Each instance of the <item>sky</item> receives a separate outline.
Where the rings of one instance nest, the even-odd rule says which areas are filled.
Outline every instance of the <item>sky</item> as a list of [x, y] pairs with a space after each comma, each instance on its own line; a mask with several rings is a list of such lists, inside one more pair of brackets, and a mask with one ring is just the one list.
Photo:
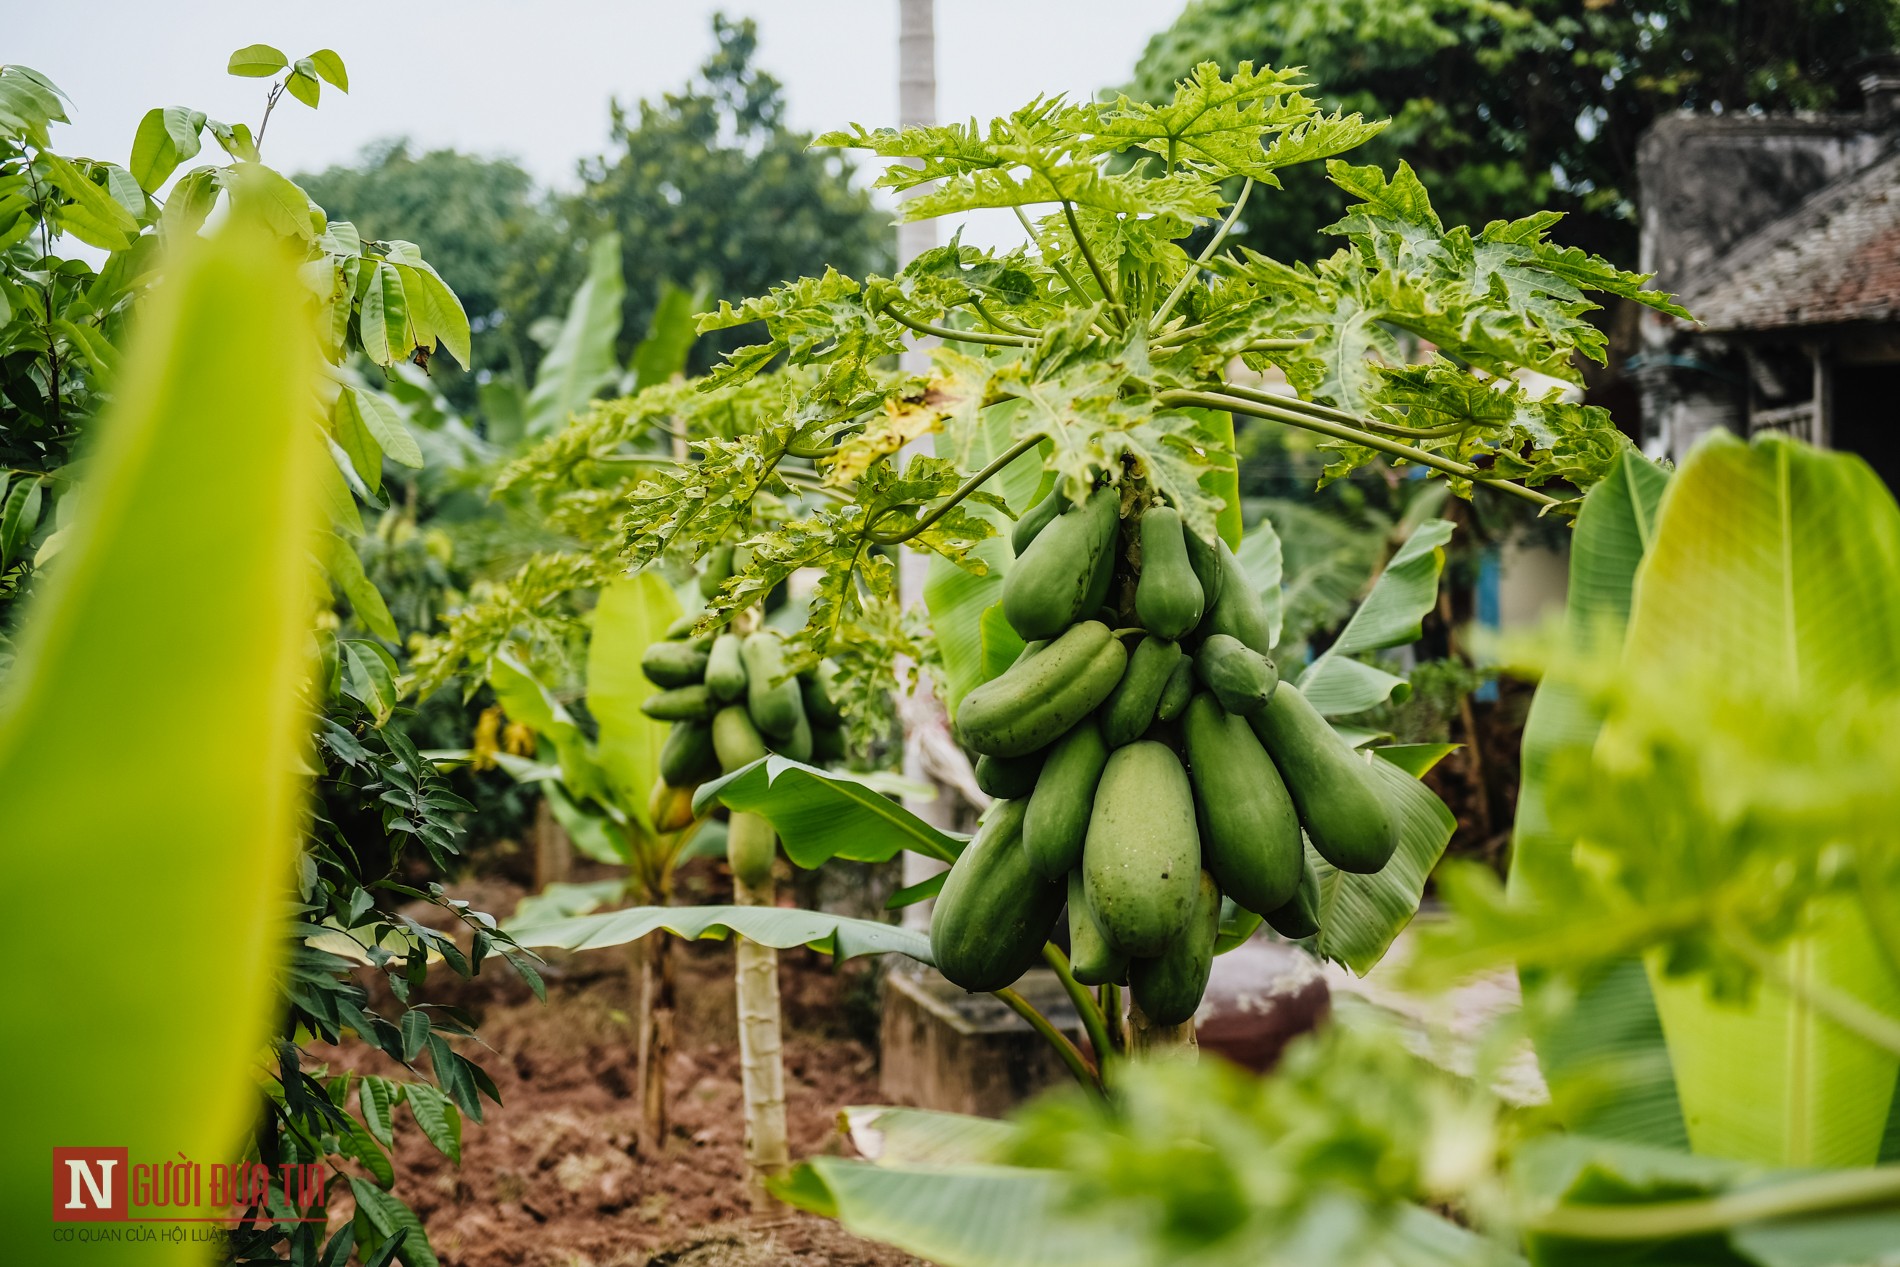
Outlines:
[[[897, 0], [539, 0], [463, 0], [433, 8], [343, 0], [317, 5], [200, 0], [184, 6], [151, 5], [148, 0], [87, 0], [69, 5], [28, 5], [9, 17], [5, 59], [40, 70], [69, 95], [72, 126], [56, 130], [54, 145], [63, 152], [125, 163], [139, 118], [153, 106], [186, 105], [255, 128], [268, 81], [233, 78], [224, 73], [230, 51], [256, 41], [274, 45], [293, 57], [332, 47], [348, 65], [350, 94], [325, 91], [317, 113], [286, 97], [271, 119], [263, 157], [293, 174], [351, 160], [371, 141], [407, 134], [423, 149], [446, 147], [513, 158], [547, 185], [572, 186], [576, 160], [602, 152], [607, 139], [609, 98], [631, 101], [681, 86], [712, 50], [711, 14], [755, 18], [760, 36], [758, 63], [785, 84], [790, 124], [814, 132], [850, 122], [883, 125], [896, 120]], [[1052, 91], [1084, 96], [1127, 81], [1147, 40], [1171, 22], [1186, 0], [937, 0], [938, 118], [992, 117]], [[1021, 237], [1005, 212], [966, 231], [966, 240], [1001, 244]], [[208, 161], [225, 161], [207, 136]]]

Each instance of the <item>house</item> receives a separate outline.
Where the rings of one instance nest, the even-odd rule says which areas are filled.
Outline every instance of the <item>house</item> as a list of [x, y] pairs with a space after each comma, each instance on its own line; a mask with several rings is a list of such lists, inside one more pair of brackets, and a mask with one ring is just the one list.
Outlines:
[[1711, 427], [1747, 435], [1773, 429], [1864, 456], [1890, 487], [1900, 488], [1900, 413], [1894, 389], [1900, 369], [1900, 54], [1871, 60], [1861, 78], [1864, 106], [1859, 112], [1822, 115], [1681, 115], [1660, 120], [1639, 149], [1643, 267], [1698, 317], [1698, 325], [1658, 315], [1645, 317], [1641, 350], [1626, 367], [1642, 395], [1642, 445], [1651, 456], [1679, 459]]

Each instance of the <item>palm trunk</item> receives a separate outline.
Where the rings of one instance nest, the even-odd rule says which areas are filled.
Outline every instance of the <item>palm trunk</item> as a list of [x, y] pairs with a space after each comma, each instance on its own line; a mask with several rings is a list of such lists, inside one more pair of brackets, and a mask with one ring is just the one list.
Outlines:
[[1128, 1004], [1127, 1027], [1127, 1048], [1130, 1059], [1143, 1060], [1185, 1056], [1192, 1059], [1197, 1057], [1198, 1049], [1193, 1019], [1171, 1026], [1161, 1026], [1153, 1024], [1131, 996]]
[[[789, 1156], [781, 1047], [781, 1020], [777, 950], [743, 938], [735, 938], [736, 988], [744, 1111], [744, 1137], [747, 1161], [751, 1171], [750, 1195], [756, 1206], [766, 1202], [763, 1180], [788, 1168]], [[763, 881], [748, 885], [735, 876], [735, 899], [738, 905], [773, 906], [775, 881], [768, 875]]]

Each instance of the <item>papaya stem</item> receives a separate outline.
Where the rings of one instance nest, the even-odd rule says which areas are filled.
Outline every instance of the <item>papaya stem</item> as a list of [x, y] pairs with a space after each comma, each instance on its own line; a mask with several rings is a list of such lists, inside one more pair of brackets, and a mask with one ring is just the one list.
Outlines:
[[[1196, 276], [1228, 236], [1247, 202], [1255, 183], [1253, 177], [1247, 177], [1229, 213], [1211, 239], [1166, 298], [1161, 308], [1151, 320], [1150, 328], [1162, 325]], [[1170, 140], [1171, 151], [1174, 142]]]
[[993, 991], [994, 996], [1019, 1015], [1054, 1048], [1059, 1057], [1081, 1085], [1100, 1093], [1103, 1089], [1100, 1077], [1072, 1041], [1053, 1026], [1051, 1022], [1011, 987]]
[[1093, 996], [1074, 977], [1068, 958], [1061, 949], [1052, 942], [1046, 942], [1043, 949], [1044, 960], [1054, 972], [1077, 1010], [1094, 1052], [1100, 1079], [1105, 1083], [1108, 1056], [1113, 1050], [1108, 1037], [1105, 1017]]
[[1126, 1047], [1125, 1020], [1123, 1013], [1121, 987], [1111, 981], [1100, 987], [1100, 1006], [1108, 1027], [1110, 1041], [1118, 1052], [1124, 1051]]
[[1065, 198], [1062, 202], [1063, 213], [1081, 254], [1090, 271], [1100, 288], [1103, 298], [1109, 303], [1119, 319], [1122, 328], [1126, 328], [1129, 320], [1128, 314], [1090, 248], [1080, 226], [1072, 204]]
[[967, 480], [949, 495], [948, 499], [902, 533], [887, 534], [875, 532], [875, 522], [896, 508], [884, 510], [868, 525], [864, 534], [865, 539], [880, 545], [896, 545], [909, 541], [931, 527], [959, 503], [1015, 460], [1044, 440], [1043, 433], [1036, 432], [1017, 441], [989, 464]]
[[1008, 334], [996, 334], [980, 331], [963, 331], [930, 323], [911, 317], [894, 305], [887, 305], [882, 309], [900, 323], [919, 333], [947, 340], [988, 345], [1017, 347], [1034, 346], [1036, 339]]

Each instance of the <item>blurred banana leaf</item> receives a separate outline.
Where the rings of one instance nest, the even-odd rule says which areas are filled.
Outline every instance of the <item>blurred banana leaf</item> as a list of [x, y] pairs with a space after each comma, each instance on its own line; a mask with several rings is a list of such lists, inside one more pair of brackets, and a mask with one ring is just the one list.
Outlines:
[[1350, 658], [1356, 654], [1407, 644], [1419, 639], [1422, 619], [1437, 603], [1439, 578], [1444, 565], [1444, 545], [1450, 540], [1455, 525], [1444, 519], [1429, 519], [1414, 530], [1390, 559], [1333, 644], [1307, 667], [1297, 682], [1319, 713], [1330, 716], [1362, 712], [1392, 698], [1402, 701], [1411, 691], [1404, 679]]
[[689, 906], [681, 907], [638, 907], [617, 911], [577, 916], [512, 930], [522, 946], [576, 951], [622, 945], [662, 930], [690, 939], [723, 939], [734, 932], [757, 943], [779, 949], [808, 946], [843, 959], [872, 954], [901, 953], [928, 965], [932, 962], [928, 937], [916, 930], [870, 921], [790, 908], [747, 906]]
[[1340, 963], [1362, 976], [1376, 965], [1417, 912], [1426, 883], [1456, 829], [1456, 819], [1440, 799], [1419, 781], [1433, 763], [1405, 750], [1394, 760], [1386, 760], [1376, 748], [1369, 764], [1377, 787], [1399, 825], [1400, 843], [1392, 859], [1378, 873], [1367, 875], [1338, 871], [1307, 847], [1321, 880], [1320, 931], [1314, 945], [1319, 954]]
[[642, 655], [682, 613], [671, 588], [654, 572], [619, 577], [602, 588], [592, 617], [587, 664], [586, 706], [598, 725], [596, 756], [619, 806], [651, 836], [654, 828], [646, 812], [648, 793], [659, 777], [659, 755], [669, 727], [646, 716], [640, 704], [658, 690], [641, 669]]
[[[183, 1156], [205, 1164], [233, 1159], [258, 1107], [255, 1064], [272, 1026], [272, 981], [284, 943], [283, 912], [296, 858], [308, 718], [298, 692], [307, 678], [315, 579], [307, 548], [318, 523], [318, 463], [327, 460], [312, 440], [317, 355], [294, 262], [240, 216], [211, 242], [192, 241], [169, 262], [126, 358], [115, 403], [94, 427], [83, 506], [54, 568], [23, 620], [19, 654], [0, 699], [0, 788], [8, 878], [23, 900], [0, 929], [11, 974], [7, 1007], [0, 1012], [0, 1067], [13, 1095], [0, 1188], [1, 1221], [19, 1236], [46, 1225], [52, 1199], [48, 1161], [54, 1146], [127, 1146], [133, 1165]], [[39, 1232], [33, 1262], [197, 1263], [203, 1252], [188, 1242], [52, 1244]], [[205, 472], [218, 472], [215, 495], [206, 495]]]
[[621, 268], [621, 248], [619, 235], [606, 232], [590, 248], [588, 274], [572, 298], [559, 332], [540, 363], [525, 405], [524, 426], [527, 437], [541, 437], [559, 431], [574, 413], [584, 408], [602, 388], [613, 382], [618, 373], [615, 350], [620, 331], [625, 284]]
[[945, 861], [953, 861], [967, 840], [942, 831], [907, 811], [887, 794], [900, 789], [893, 781], [822, 770], [773, 754], [700, 786], [694, 797], [694, 812], [704, 814], [714, 803], [765, 817], [777, 831], [790, 861], [810, 870], [835, 857], [868, 862], [886, 861], [905, 849]]

